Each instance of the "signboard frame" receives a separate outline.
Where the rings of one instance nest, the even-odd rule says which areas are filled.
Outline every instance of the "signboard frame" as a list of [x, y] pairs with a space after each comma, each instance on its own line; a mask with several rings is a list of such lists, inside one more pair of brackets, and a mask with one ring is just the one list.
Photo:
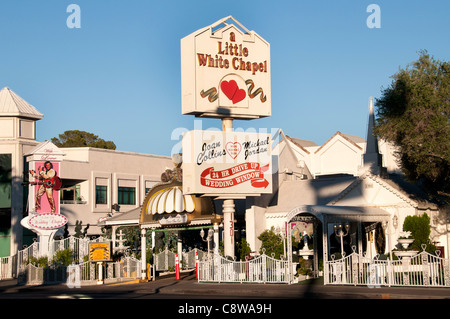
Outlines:
[[[90, 242], [89, 245], [89, 261], [92, 262], [107, 262], [112, 261], [112, 242]], [[106, 251], [102, 254], [101, 252], [96, 252], [96, 250], [102, 250]]]
[[271, 116], [271, 85], [270, 44], [255, 32], [250, 31], [231, 16], [227, 16], [207, 27], [200, 29], [181, 39], [181, 66], [182, 114], [189, 114], [202, 117], [219, 118], [233, 118], [247, 120]]
[[241, 199], [247, 196], [258, 196], [262, 194], [272, 194], [272, 139], [269, 133], [223, 131], [203, 131], [193, 130], [185, 133], [183, 137], [183, 194], [199, 194], [218, 198]]

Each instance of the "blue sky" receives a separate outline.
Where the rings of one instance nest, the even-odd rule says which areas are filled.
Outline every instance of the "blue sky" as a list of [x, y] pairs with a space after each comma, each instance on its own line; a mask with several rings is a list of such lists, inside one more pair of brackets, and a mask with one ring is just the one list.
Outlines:
[[[173, 147], [180, 141], [170, 139], [176, 128], [193, 129], [195, 117], [181, 114], [180, 38], [231, 15], [248, 29], [255, 31], [271, 44], [272, 117], [248, 121], [234, 121], [234, 127], [249, 128], [282, 128], [286, 135], [313, 141], [321, 145], [337, 131], [366, 138], [369, 96], [380, 97], [382, 88], [389, 86], [393, 74], [418, 58], [418, 51], [424, 49], [439, 60], [450, 60], [450, 1], [389, 0], [293, 1], [189, 1], [43, 0], [2, 0], [0, 8], [0, 88], [7, 86], [43, 113], [45, 118], [37, 122], [37, 141], [49, 140], [66, 130], [76, 129], [91, 132], [106, 140], [115, 141], [118, 150], [163, 155], [170, 155]], [[71, 3], [77, 4], [81, 11], [81, 28], [68, 28], [66, 22], [70, 14], [66, 10]], [[380, 7], [381, 28], [368, 28], [366, 21], [371, 13], [365, 11], [371, 3]], [[222, 127], [219, 119], [209, 119], [202, 122], [202, 128]]]

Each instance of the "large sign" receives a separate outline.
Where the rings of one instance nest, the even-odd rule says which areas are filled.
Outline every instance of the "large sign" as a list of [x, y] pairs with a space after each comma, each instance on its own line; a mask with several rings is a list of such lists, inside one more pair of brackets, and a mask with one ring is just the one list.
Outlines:
[[[233, 18], [229, 17], [216, 22], [212, 25], [194, 32], [181, 40], [182, 110], [182, 114], [191, 114], [199, 116], [219, 118], [230, 117], [244, 119], [250, 119], [271, 116], [270, 57], [270, 44], [253, 31], [249, 31]], [[242, 28], [240, 28], [233, 24], [227, 24], [228, 20], [232, 20]], [[225, 26], [215, 30], [221, 24]]]
[[211, 196], [232, 197], [240, 198], [244, 196], [255, 196], [267, 193], [272, 193], [272, 182], [271, 135], [265, 133], [243, 132], [201, 131], [188, 131], [183, 137], [183, 194], [203, 194]]

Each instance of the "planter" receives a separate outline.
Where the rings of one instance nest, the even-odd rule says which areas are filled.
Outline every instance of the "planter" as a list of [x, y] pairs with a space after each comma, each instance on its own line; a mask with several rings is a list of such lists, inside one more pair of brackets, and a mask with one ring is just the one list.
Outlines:
[[402, 247], [406, 249], [413, 241], [414, 243], [414, 239], [412, 238], [410, 239], [405, 238], [401, 239], [398, 239], [398, 244], [399, 242], [402, 246]]
[[408, 258], [415, 256], [418, 252], [419, 251], [412, 250], [409, 250], [405, 251], [393, 251], [394, 254], [398, 257], [410, 257]]
[[307, 249], [303, 249], [299, 251], [300, 256], [301, 256], [306, 260], [310, 259], [309, 258], [309, 256], [313, 256], [314, 255], [314, 251], [312, 250]]

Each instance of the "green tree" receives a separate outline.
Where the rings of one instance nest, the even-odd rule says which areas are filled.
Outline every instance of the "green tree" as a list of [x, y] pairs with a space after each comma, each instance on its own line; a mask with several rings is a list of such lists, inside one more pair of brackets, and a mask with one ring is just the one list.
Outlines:
[[87, 147], [108, 149], [116, 150], [116, 145], [111, 141], [106, 141], [91, 133], [83, 131], [75, 130], [68, 130], [63, 133], [58, 135], [58, 137], [53, 137], [51, 140], [52, 143], [59, 147]]
[[375, 132], [378, 136], [395, 144], [399, 150], [397, 156], [403, 172], [408, 179], [413, 182], [420, 181], [431, 194], [442, 192], [448, 193], [450, 189], [450, 122], [450, 62], [443, 62], [430, 57], [426, 51], [420, 51], [419, 59], [398, 72], [393, 77], [393, 82], [388, 88], [383, 90], [380, 98], [376, 99], [377, 113], [377, 120]]
[[404, 221], [403, 228], [404, 231], [410, 231], [411, 235], [414, 239], [414, 241], [411, 245], [411, 249], [417, 249], [418, 251], [422, 251], [422, 244], [426, 244], [426, 251], [430, 253], [435, 253], [437, 247], [431, 243], [430, 236], [431, 232], [430, 221], [430, 217], [425, 213], [420, 216], [407, 216]]
[[259, 235], [258, 238], [262, 242], [260, 250], [260, 254], [264, 253], [269, 256], [271, 256], [273, 252], [276, 259], [280, 259], [280, 256], [284, 254], [283, 241], [282, 237], [274, 232], [274, 228], [273, 226], [270, 230], [266, 230]]
[[250, 255], [251, 249], [249, 244], [246, 240], [245, 238], [242, 238], [240, 242], [240, 243], [237, 244], [238, 252], [239, 256], [241, 261], [245, 261], [245, 258]]

